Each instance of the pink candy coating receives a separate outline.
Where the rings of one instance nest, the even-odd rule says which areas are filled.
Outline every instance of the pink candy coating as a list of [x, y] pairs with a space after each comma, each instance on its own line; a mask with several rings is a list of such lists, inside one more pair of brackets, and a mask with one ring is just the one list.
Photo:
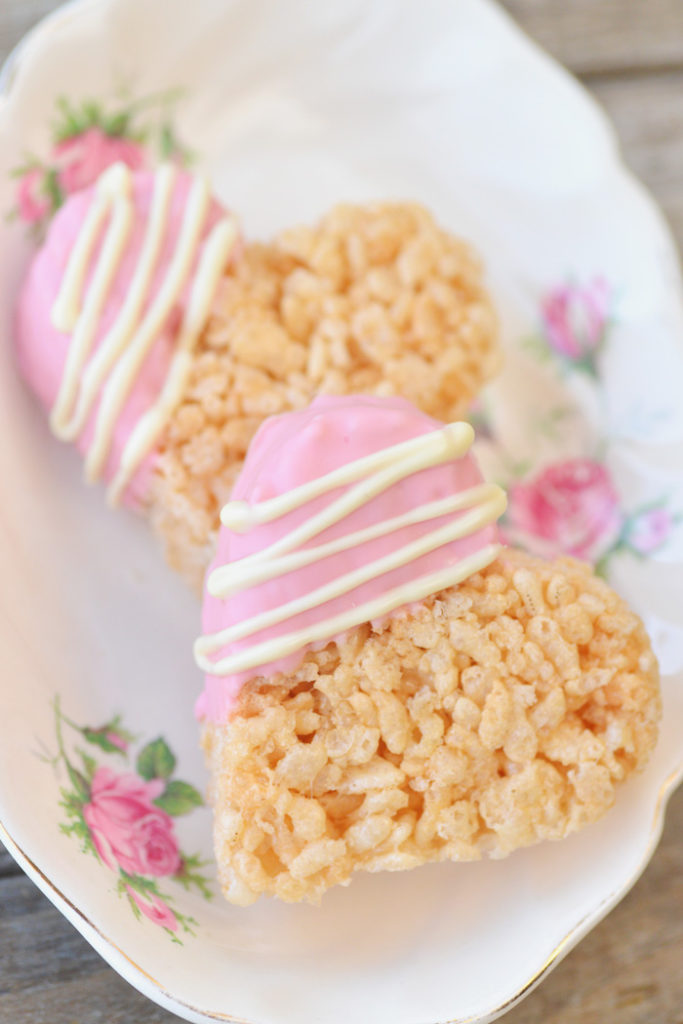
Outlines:
[[[15, 332], [17, 358], [22, 375], [46, 408], [51, 410], [60, 388], [71, 337], [56, 330], [51, 324], [51, 311], [58, 294], [72, 249], [94, 197], [95, 187], [90, 187], [69, 197], [51, 222], [44, 244], [32, 260], [21, 290], [16, 311]], [[174, 350], [175, 338], [189, 290], [196, 260], [181, 295], [147, 357], [117, 423], [104, 476], [108, 482], [114, 476], [124, 447], [136, 423], [158, 397], [165, 381]], [[133, 227], [99, 324], [93, 352], [97, 349], [118, 314], [127, 294], [141, 250], [153, 196], [155, 175], [147, 171], [134, 173], [132, 194], [135, 208]], [[193, 177], [180, 171], [176, 178], [165, 237], [143, 314], [150, 306], [166, 275], [176, 247]], [[152, 453], [144, 461], [132, 479], [124, 498], [126, 504], [137, 505], [144, 501], [148, 478], [156, 456]], [[87, 450], [92, 437], [98, 401], [76, 445], [82, 453]], [[214, 199], [202, 231], [203, 240], [225, 211]], [[103, 230], [86, 278], [84, 296], [88, 290], [104, 234]]]
[[[282, 494], [357, 459], [444, 426], [401, 398], [345, 397], [318, 397], [306, 410], [279, 415], [264, 422], [253, 441], [231, 497], [252, 504]], [[203, 607], [203, 634], [212, 634], [303, 595], [348, 572], [378, 558], [452, 520], [452, 515], [409, 526], [221, 600], [205, 592]], [[344, 595], [219, 650], [216, 660], [285, 633], [307, 627], [374, 598], [399, 585], [448, 566], [498, 540], [494, 524], [460, 540], [454, 541], [400, 568], [373, 579]], [[311, 547], [397, 516], [428, 502], [443, 498], [484, 482], [474, 458], [470, 455], [422, 471], [394, 485], [305, 545]], [[271, 545], [343, 493], [345, 488], [337, 488], [278, 519], [240, 534], [221, 526], [216, 555], [207, 573]], [[197, 716], [220, 720], [229, 715], [242, 685], [252, 678], [290, 672], [302, 662], [306, 647], [291, 655], [226, 677], [206, 675], [204, 691], [197, 704]], [[324, 647], [328, 641], [310, 646]]]

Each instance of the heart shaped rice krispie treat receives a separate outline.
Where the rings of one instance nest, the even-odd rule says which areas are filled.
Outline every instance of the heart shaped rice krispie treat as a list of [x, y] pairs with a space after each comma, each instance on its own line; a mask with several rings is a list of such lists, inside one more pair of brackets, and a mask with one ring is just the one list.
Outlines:
[[290, 230], [268, 244], [243, 243], [234, 218], [212, 197], [207, 181], [165, 165], [156, 172], [132, 172], [121, 163], [108, 169], [93, 187], [69, 197], [52, 222], [43, 245], [32, 261], [21, 292], [16, 321], [18, 362], [27, 381], [50, 412], [55, 434], [75, 443], [85, 458], [87, 480], [105, 479], [112, 502], [121, 501], [146, 513], [163, 542], [170, 562], [198, 586], [214, 548], [220, 508], [229, 495], [253, 435], [267, 415], [305, 407], [317, 393], [404, 394], [431, 415], [446, 419], [461, 415], [499, 364], [495, 314], [483, 285], [480, 264], [468, 246], [439, 227], [424, 209], [408, 202], [334, 208], [316, 227]]
[[641, 621], [589, 566], [568, 558], [549, 563], [500, 545], [494, 521], [505, 507], [501, 489], [485, 484], [467, 448], [473, 435], [465, 423], [445, 427], [402, 400], [351, 397], [319, 399], [307, 410], [267, 420], [255, 439], [224, 515], [216, 555], [206, 581], [203, 633], [196, 646], [197, 661], [208, 674], [198, 709], [211, 781], [219, 878], [228, 901], [246, 906], [265, 892], [289, 901], [316, 900], [333, 884], [348, 884], [356, 870], [402, 870], [435, 861], [499, 857], [540, 840], [562, 838], [602, 816], [613, 803], [620, 783], [646, 763], [656, 740], [660, 705], [658, 666]]

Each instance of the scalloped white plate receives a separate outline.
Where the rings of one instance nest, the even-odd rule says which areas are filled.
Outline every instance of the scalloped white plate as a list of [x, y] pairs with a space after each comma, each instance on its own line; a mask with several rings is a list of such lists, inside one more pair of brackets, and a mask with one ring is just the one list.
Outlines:
[[[8, 176], [28, 151], [46, 157], [57, 96], [112, 104], [122, 83], [137, 97], [181, 86], [185, 96], [173, 107], [174, 127], [213, 175], [220, 196], [241, 213], [252, 236], [316, 216], [340, 198], [411, 197], [427, 203], [444, 223], [473, 240], [484, 255], [501, 312], [508, 366], [480, 409], [482, 460], [509, 485], [522, 473], [536, 490], [549, 484], [543, 473], [553, 463], [579, 517], [588, 498], [618, 509], [620, 539], [600, 535], [595, 550], [618, 588], [646, 618], [664, 667], [664, 718], [660, 742], [646, 773], [624, 785], [608, 818], [566, 841], [519, 852], [505, 861], [431, 867], [405, 874], [362, 877], [326, 897], [320, 909], [268, 903], [241, 910], [202, 896], [195, 876], [187, 893], [176, 877], [144, 875], [145, 835], [133, 857], [141, 914], [136, 917], [119, 873], [79, 847], [89, 837], [79, 815], [92, 796], [92, 774], [106, 767], [117, 798], [137, 822], [153, 796], [119, 774], [136, 770], [138, 754], [154, 737], [164, 773], [202, 789], [205, 781], [191, 709], [200, 682], [189, 655], [198, 615], [194, 599], [165, 568], [142, 522], [106, 512], [101, 494], [83, 489], [77, 457], [56, 444], [17, 379], [11, 359], [11, 308], [30, 247], [21, 223], [0, 224], [0, 657], [0, 836], [28, 874], [113, 967], [146, 995], [190, 1020], [230, 1020], [264, 1024], [343, 1024], [354, 1019], [393, 1024], [492, 1020], [525, 994], [622, 897], [646, 865], [659, 837], [666, 799], [683, 771], [683, 603], [681, 599], [683, 480], [683, 307], [675, 251], [656, 207], [623, 167], [606, 120], [575, 82], [540, 52], [488, 1], [339, 0], [322, 4], [252, 0], [82, 0], [59, 11], [31, 33], [5, 67], [0, 100], [0, 209], [12, 207], [16, 182]], [[180, 851], [210, 856], [210, 813], [202, 808], [171, 818], [154, 816], [167, 866]], [[592, 493], [572, 460], [591, 460]], [[159, 108], [152, 102], [141, 121], [154, 128]], [[61, 696], [61, 741], [56, 729], [54, 694]], [[112, 749], [131, 730], [127, 756]], [[551, 541], [562, 541], [562, 523], [553, 523]], [[211, 884], [213, 868], [191, 869]]]

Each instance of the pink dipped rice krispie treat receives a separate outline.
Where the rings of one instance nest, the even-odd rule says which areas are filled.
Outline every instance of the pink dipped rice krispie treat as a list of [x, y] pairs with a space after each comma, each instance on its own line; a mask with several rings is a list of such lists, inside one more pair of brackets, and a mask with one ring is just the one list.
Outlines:
[[212, 199], [207, 182], [166, 165], [155, 172], [133, 172], [121, 162], [108, 168], [93, 186], [70, 196], [53, 220], [45, 242], [32, 261], [20, 295], [16, 319], [16, 343], [19, 366], [29, 385], [49, 410], [52, 430], [61, 439], [74, 442], [84, 457], [86, 479], [106, 481], [110, 500], [138, 507], [148, 504], [161, 440], [188, 385], [191, 366], [214, 301], [217, 284], [237, 250], [237, 223]]
[[500, 546], [495, 521], [506, 505], [503, 491], [484, 482], [468, 450], [473, 432], [465, 423], [442, 425], [400, 398], [319, 398], [306, 410], [271, 418], [258, 431], [223, 517], [217, 551], [206, 580], [202, 633], [194, 652], [207, 680], [198, 704], [215, 818], [215, 849], [223, 891], [230, 902], [247, 905], [266, 892], [288, 901], [317, 900], [331, 885], [349, 883], [354, 871], [404, 870], [431, 861], [495, 858], [544, 839], [559, 839], [600, 817], [613, 803], [618, 784], [646, 763], [656, 740], [660, 703], [657, 665], [642, 623], [587, 565], [566, 558], [552, 564]]
[[145, 512], [161, 537], [170, 562], [198, 585], [213, 552], [220, 508], [226, 502], [253, 435], [267, 415], [305, 407], [316, 394], [402, 394], [433, 416], [448, 420], [461, 415], [499, 363], [495, 318], [478, 261], [466, 245], [438, 227], [424, 208], [406, 203], [335, 207], [316, 227], [289, 230], [269, 244], [243, 244], [234, 219], [211, 197], [205, 180], [166, 166], [151, 174], [114, 165], [90, 188], [69, 197], [50, 225], [46, 239], [30, 267], [18, 304], [16, 339], [20, 368], [48, 410], [57, 436], [75, 442], [85, 458], [87, 479], [105, 479], [112, 502], [121, 500]]

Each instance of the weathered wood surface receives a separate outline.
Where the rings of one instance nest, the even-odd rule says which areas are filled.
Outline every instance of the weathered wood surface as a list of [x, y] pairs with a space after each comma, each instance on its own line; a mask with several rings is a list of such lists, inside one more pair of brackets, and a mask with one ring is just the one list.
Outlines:
[[635, 887], [608, 917], [580, 943], [530, 997], [504, 1017], [505, 1024], [683, 1024], [683, 841], [683, 792], [682, 788], [671, 799], [662, 840], [652, 861]]
[[[607, 112], [615, 125], [626, 161], [634, 171], [649, 187], [659, 202], [675, 233], [679, 247], [683, 251], [683, 69], [621, 79], [605, 79], [592, 83], [591, 90]], [[683, 12], [683, 0], [678, 1]]]
[[23, 874], [19, 874], [0, 880], [0, 1021], [4, 1024], [115, 1024], [153, 1024], [176, 1021], [176, 1017], [151, 1003], [118, 977]]
[[4, 61], [6, 56], [22, 37], [36, 22], [59, 6], [57, 0], [0, 0], [0, 61]]
[[[683, 66], [683, 0], [502, 0], [503, 4], [533, 38], [576, 73], [588, 76], [626, 75]], [[56, 0], [0, 0], [0, 57], [4, 56], [22, 35], [40, 18], [60, 5]]]
[[17, 869], [15, 863], [5, 849], [0, 844], [0, 880], [8, 875], [17, 873]]
[[[580, 943], [531, 995], [504, 1017], [505, 1024], [683, 1024], [683, 788], [671, 800], [661, 844], [644, 875], [618, 907]], [[117, 976], [17, 868], [12, 875], [0, 879], [0, 1024], [169, 1024], [177, 1018], [152, 1004]], [[373, 1024], [370, 1020], [348, 1024]]]
[[[683, 249], [683, 0], [504, 0], [504, 5], [537, 41], [581, 76], [614, 121], [627, 162], [651, 188], [673, 226], [679, 244]], [[504, 1018], [510, 1024], [683, 1024], [683, 789], [671, 799], [662, 841], [646, 872], [623, 902], [543, 982], [537, 990]], [[0, 1024], [169, 1024], [177, 1018], [148, 1002], [114, 973], [35, 888], [0, 847]], [[55, 0], [0, 0], [0, 60], [38, 18], [58, 6]]]
[[503, 4], [522, 26], [546, 49], [576, 73], [596, 77], [633, 74], [682, 66], [683, 62], [683, 3], [679, 0], [503, 0]]

